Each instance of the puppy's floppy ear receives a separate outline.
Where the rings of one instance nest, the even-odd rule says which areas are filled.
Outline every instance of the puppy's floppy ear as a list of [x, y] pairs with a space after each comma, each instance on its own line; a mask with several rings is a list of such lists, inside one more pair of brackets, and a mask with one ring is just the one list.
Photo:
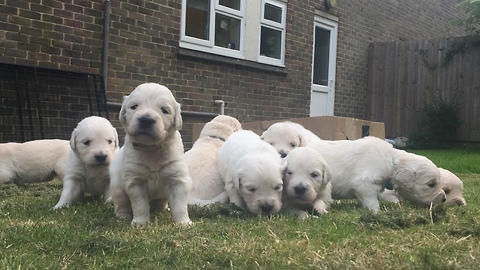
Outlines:
[[412, 190], [414, 189], [415, 181], [415, 175], [416, 175], [414, 171], [408, 168], [404, 165], [399, 164], [394, 173], [392, 180], [394, 184], [394, 189], [399, 186], [400, 186], [404, 189], [408, 190]]
[[115, 127], [112, 127], [114, 132], [115, 146], [116, 149], [117, 147], [118, 149], [119, 145], [118, 133]]
[[176, 130], [180, 130], [183, 124], [183, 122], [181, 114], [181, 107], [179, 103], [176, 103], [175, 106], [174, 118], [174, 122]]
[[234, 185], [236, 190], [240, 190], [240, 186], [241, 180], [244, 176], [242, 172], [239, 170], [237, 170], [234, 175], [233, 178], [233, 183]]
[[121, 109], [119, 115], [119, 119], [123, 127], [124, 126], [126, 125], [126, 105], [128, 100], [128, 96], [124, 96], [124, 99], [122, 103]]
[[331, 172], [328, 166], [324, 165], [323, 168], [322, 187], [323, 186], [324, 186], [328, 184], [331, 180], [332, 177]]
[[76, 148], [76, 129], [74, 129], [71, 135], [70, 141], [70, 145], [71, 149], [75, 150]]

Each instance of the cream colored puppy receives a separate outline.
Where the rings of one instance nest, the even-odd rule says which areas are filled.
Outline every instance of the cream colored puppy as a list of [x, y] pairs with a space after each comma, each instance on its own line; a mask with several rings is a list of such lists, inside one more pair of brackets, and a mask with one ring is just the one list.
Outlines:
[[463, 182], [454, 174], [448, 170], [439, 167], [441, 183], [441, 186], [444, 191], [446, 195], [446, 199], [445, 203], [450, 206], [461, 205], [466, 205], [466, 202], [463, 196]]
[[95, 195], [104, 195], [105, 200], [110, 197], [110, 187], [109, 166], [118, 148], [118, 135], [116, 130], [107, 119], [96, 116], [91, 116], [80, 121], [72, 133], [70, 143], [71, 150], [65, 171], [65, 177], [63, 183], [63, 187], [60, 199], [53, 209], [69, 206], [75, 202], [82, 200], [85, 192]]
[[282, 202], [281, 200], [283, 187], [282, 174], [284, 167], [283, 161], [273, 147], [264, 141], [252, 131], [242, 130], [234, 133], [228, 138], [219, 150], [218, 161], [218, 165], [219, 171], [225, 181], [225, 189], [230, 201], [240, 207], [248, 209], [252, 214], [263, 214], [268, 215], [278, 213], [281, 208]]
[[70, 152], [69, 140], [47, 139], [45, 140], [36, 140], [23, 143], [8, 143], [0, 144], [0, 183], [11, 183], [20, 184], [44, 182], [53, 180], [56, 176], [63, 181], [66, 163]]
[[123, 100], [119, 118], [126, 132], [125, 142], [123, 146], [115, 157], [110, 167], [112, 195], [115, 210], [115, 214], [118, 218], [132, 220], [132, 225], [143, 225], [150, 221], [150, 204], [162, 210], [166, 209], [168, 203], [173, 221], [187, 225], [191, 223], [188, 213], [187, 204], [188, 194], [192, 185], [187, 166], [183, 158], [184, 154], [183, 144], [179, 131], [182, 125], [180, 106], [169, 89], [164, 86], [154, 83], [144, 83], [135, 88], [129, 96]]
[[[357, 198], [363, 206], [374, 211], [379, 211], [379, 197], [383, 198], [388, 197], [383, 192], [388, 179], [392, 179], [395, 191], [399, 193], [402, 197], [417, 204], [428, 205], [432, 203], [439, 203], [445, 200], [445, 194], [440, 186], [440, 178], [438, 170], [434, 164], [424, 157], [419, 156], [400, 150], [393, 149], [392, 145], [380, 139], [373, 137], [367, 137], [353, 141], [347, 140], [329, 141], [320, 139], [309, 142], [306, 146], [313, 148], [323, 156], [329, 167], [332, 175], [332, 199], [348, 199]], [[292, 132], [288, 127], [291, 122], [280, 122], [278, 126], [285, 125], [285, 131], [278, 127], [274, 130], [267, 129], [264, 133], [264, 137], [267, 142], [279, 145], [277, 149], [279, 153], [287, 153], [297, 146], [286, 143], [278, 143], [278, 141], [286, 140], [292, 136], [284, 133]], [[303, 131], [293, 130], [295, 136], [305, 136]], [[272, 138], [270, 142], [267, 138]]]
[[[236, 119], [232, 117], [224, 115], [219, 115], [204, 125], [199, 137], [190, 150], [186, 152], [184, 158], [189, 170], [190, 175], [192, 179], [193, 185], [189, 197], [189, 204], [194, 204], [202, 207], [208, 203], [204, 200], [211, 200], [225, 191], [225, 183], [218, 170], [217, 163], [218, 151], [228, 137], [233, 133], [242, 129], [240, 122]], [[227, 201], [219, 201], [224, 203]], [[212, 203], [213, 201], [207, 202]]]
[[286, 157], [291, 149], [298, 147], [303, 147], [312, 142], [320, 140], [319, 137], [309, 130], [305, 128], [300, 124], [288, 121], [272, 124], [261, 136], [261, 138], [276, 148], [279, 152], [282, 158]]
[[292, 149], [286, 158], [287, 166], [284, 175], [284, 184], [283, 205], [282, 209], [286, 212], [296, 215], [302, 220], [308, 217], [307, 212], [314, 212], [319, 215], [325, 214], [332, 200], [331, 193], [331, 173], [323, 157], [318, 152], [311, 148], [304, 147]]

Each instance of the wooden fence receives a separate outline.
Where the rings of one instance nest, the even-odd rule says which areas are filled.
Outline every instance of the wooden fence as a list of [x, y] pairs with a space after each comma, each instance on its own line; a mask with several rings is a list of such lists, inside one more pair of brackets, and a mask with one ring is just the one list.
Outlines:
[[448, 102], [457, 102], [460, 106], [461, 125], [456, 140], [461, 141], [480, 141], [480, 38], [465, 37], [456, 38], [414, 41], [403, 41], [372, 44], [369, 49], [369, 82], [367, 96], [367, 113], [366, 117], [368, 120], [384, 122], [385, 126], [386, 137], [409, 136], [418, 130], [419, 111], [423, 108], [425, 104], [430, 104], [436, 97]]

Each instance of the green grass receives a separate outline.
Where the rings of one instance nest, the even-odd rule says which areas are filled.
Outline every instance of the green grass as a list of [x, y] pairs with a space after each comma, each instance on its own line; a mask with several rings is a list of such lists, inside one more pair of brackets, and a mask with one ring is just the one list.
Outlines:
[[194, 223], [191, 227], [175, 226], [167, 212], [154, 212], [151, 223], [143, 227], [130, 227], [129, 222], [117, 220], [114, 216], [112, 208], [95, 199], [57, 211], [50, 210], [61, 194], [61, 184], [58, 180], [46, 183], [21, 186], [9, 185], [0, 185], [0, 269], [477, 269], [480, 256], [480, 204], [478, 200], [480, 173], [479, 152], [464, 152], [456, 150], [430, 150], [421, 152], [444, 167], [458, 173], [459, 177], [464, 181], [467, 206], [450, 208], [436, 206], [431, 209], [417, 208], [407, 203], [396, 204], [382, 203], [382, 212], [376, 215], [358, 206], [355, 201], [346, 201], [332, 205], [330, 212], [322, 217], [300, 221], [291, 216], [257, 217], [242, 212], [229, 205], [218, 205], [210, 209], [190, 207], [190, 216]]

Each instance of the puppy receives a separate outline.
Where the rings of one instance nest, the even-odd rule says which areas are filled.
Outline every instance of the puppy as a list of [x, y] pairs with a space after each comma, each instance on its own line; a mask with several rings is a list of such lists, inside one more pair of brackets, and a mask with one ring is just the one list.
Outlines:
[[82, 200], [85, 192], [95, 195], [104, 195], [105, 200], [110, 197], [110, 187], [109, 166], [118, 148], [118, 135], [116, 130], [107, 119], [96, 116], [91, 116], [80, 121], [72, 133], [70, 143], [71, 150], [65, 171], [65, 176], [61, 196], [58, 202], [53, 208], [54, 210], [62, 207], [69, 206], [75, 202]]
[[284, 184], [283, 205], [282, 209], [288, 213], [293, 214], [304, 220], [308, 215], [306, 211], [310, 212], [314, 211], [317, 214], [322, 215], [326, 213], [329, 206], [332, 201], [331, 192], [331, 173], [323, 157], [316, 151], [307, 147], [301, 147], [291, 150], [286, 158], [287, 166], [284, 175]]
[[443, 168], [439, 168], [441, 181], [440, 181], [442, 189], [443, 189], [446, 195], [446, 199], [445, 203], [449, 206], [462, 205], [466, 205], [466, 202], [462, 195], [463, 191], [463, 183], [456, 175], [449, 171]]
[[[411, 154], [400, 155], [406, 151], [393, 149], [392, 145], [380, 139], [373, 137], [367, 137], [353, 141], [346, 140], [330, 141], [318, 139], [310, 141], [307, 145], [320, 153], [328, 164], [332, 175], [332, 199], [348, 199], [357, 198], [363, 206], [374, 211], [379, 211], [379, 197], [390, 197], [382, 193], [388, 179], [392, 179], [395, 191], [409, 201], [423, 205], [430, 205], [430, 203], [439, 203], [445, 200], [445, 194], [439, 184], [439, 173], [435, 165], [428, 159]], [[301, 131], [289, 128], [291, 122], [280, 122], [275, 130], [267, 129], [264, 133], [264, 137], [267, 142], [279, 145], [277, 150], [280, 154], [289, 152], [297, 146], [287, 143], [288, 138], [298, 136], [305, 139], [307, 136]], [[287, 127], [282, 133], [281, 126]], [[278, 143], [283, 139], [285, 143]], [[297, 132], [292, 135], [288, 132]]]
[[179, 131], [182, 125], [180, 106], [169, 89], [164, 86], [154, 83], [144, 83], [135, 88], [129, 96], [124, 99], [120, 112], [120, 121], [126, 132], [125, 142], [123, 146], [115, 157], [110, 167], [112, 194], [115, 214], [118, 218], [132, 220], [131, 225], [143, 225], [150, 221], [150, 204], [163, 210], [167, 208], [167, 202], [174, 221], [183, 224], [191, 224], [188, 213], [187, 206], [188, 193], [192, 185], [187, 166], [183, 158], [184, 152], [183, 144]]
[[0, 144], [0, 183], [11, 183], [20, 184], [44, 182], [53, 180], [57, 176], [62, 182], [65, 174], [65, 168], [70, 152], [69, 140], [50, 139], [52, 140], [36, 140], [23, 143], [8, 143]]
[[276, 148], [279, 152], [282, 158], [286, 157], [291, 149], [298, 147], [303, 147], [312, 142], [320, 140], [315, 134], [301, 125], [297, 123], [287, 121], [273, 124], [261, 135], [261, 138]]
[[211, 200], [220, 194], [225, 191], [225, 183], [220, 175], [218, 171], [217, 162], [218, 151], [225, 141], [232, 133], [242, 129], [240, 122], [236, 119], [232, 117], [224, 115], [219, 115], [206, 124], [203, 128], [198, 139], [190, 150], [185, 153], [184, 158], [189, 170], [190, 175], [192, 179], [193, 185], [189, 197], [189, 204], [193, 204], [201, 206], [205, 206], [205, 200]]
[[273, 147], [264, 141], [252, 131], [242, 130], [234, 133], [228, 138], [219, 150], [218, 159], [218, 168], [221, 175], [225, 182], [225, 190], [228, 195], [230, 201], [240, 207], [248, 209], [253, 214], [262, 214], [269, 215], [278, 213], [282, 204], [281, 200], [283, 187], [282, 174], [284, 167], [283, 161]]

